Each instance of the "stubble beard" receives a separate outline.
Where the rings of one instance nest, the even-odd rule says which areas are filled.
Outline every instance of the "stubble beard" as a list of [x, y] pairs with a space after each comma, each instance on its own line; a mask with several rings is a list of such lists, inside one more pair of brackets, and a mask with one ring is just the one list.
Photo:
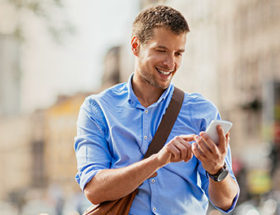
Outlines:
[[165, 84], [161, 84], [156, 81], [156, 79], [155, 75], [147, 73], [142, 71], [140, 74], [140, 76], [143, 81], [156, 88], [159, 88], [163, 90], [167, 89], [170, 84], [172, 78], [168, 81], [169, 82]]

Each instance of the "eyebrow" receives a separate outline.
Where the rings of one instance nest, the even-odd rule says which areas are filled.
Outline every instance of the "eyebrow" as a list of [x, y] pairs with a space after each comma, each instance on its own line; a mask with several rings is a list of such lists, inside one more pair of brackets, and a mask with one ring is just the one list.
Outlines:
[[[165, 49], [169, 49], [167, 47], [160, 45], [155, 48]], [[178, 52], [184, 52], [186, 50], [184, 49], [179, 49]]]

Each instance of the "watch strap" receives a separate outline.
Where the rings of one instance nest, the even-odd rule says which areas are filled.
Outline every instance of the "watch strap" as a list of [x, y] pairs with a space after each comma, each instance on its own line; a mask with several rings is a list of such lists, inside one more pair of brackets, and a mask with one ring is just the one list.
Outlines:
[[215, 174], [211, 174], [206, 171], [207, 175], [212, 179], [217, 182], [219, 182], [225, 179], [229, 172], [227, 168], [226, 162], [224, 162], [224, 166], [216, 173]]

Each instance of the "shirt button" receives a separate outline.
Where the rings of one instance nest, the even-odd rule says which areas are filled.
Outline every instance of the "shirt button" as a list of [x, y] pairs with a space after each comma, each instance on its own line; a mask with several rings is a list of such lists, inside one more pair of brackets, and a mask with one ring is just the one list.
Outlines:
[[155, 183], [155, 179], [151, 179], [151, 183], [154, 184]]
[[144, 139], [147, 140], [147, 136], [144, 136]]
[[145, 110], [146, 115], [148, 112], [148, 110]]
[[154, 212], [156, 212], [156, 208], [154, 206], [153, 211]]

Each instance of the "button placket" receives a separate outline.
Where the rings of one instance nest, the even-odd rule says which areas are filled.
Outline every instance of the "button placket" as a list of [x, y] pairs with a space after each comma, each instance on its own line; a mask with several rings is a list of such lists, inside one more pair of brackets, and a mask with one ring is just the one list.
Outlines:
[[143, 121], [143, 137], [144, 141], [142, 142], [147, 143], [148, 139], [148, 134], [149, 128], [148, 130], [149, 122], [148, 124], [149, 119], [148, 121], [148, 116], [147, 114], [149, 113], [148, 109], [146, 109], [144, 110]]

